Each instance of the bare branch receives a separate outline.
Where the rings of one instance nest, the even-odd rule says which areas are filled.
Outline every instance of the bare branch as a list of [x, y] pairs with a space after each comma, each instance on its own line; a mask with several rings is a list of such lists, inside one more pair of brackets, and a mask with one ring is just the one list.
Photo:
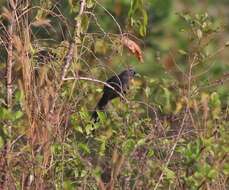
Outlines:
[[70, 43], [69, 47], [68, 52], [65, 58], [65, 62], [62, 72], [61, 80], [63, 81], [66, 75], [68, 69], [72, 61], [74, 52], [74, 47], [75, 45], [73, 41], [72, 43]]
[[12, 96], [13, 90], [12, 81], [12, 77], [13, 59], [13, 36], [15, 24], [15, 9], [13, 9], [11, 13], [11, 17], [9, 21], [10, 23], [8, 29], [8, 37], [9, 41], [8, 46], [8, 54], [6, 70], [6, 79], [7, 95], [6, 100], [8, 108], [10, 108], [12, 105]]
[[[189, 109], [187, 105], [185, 112], [185, 114], [182, 121], [179, 132], [178, 133], [176, 140], [172, 148], [171, 149], [170, 153], [168, 157], [164, 167], [168, 167], [169, 164], [171, 160], [174, 153], [175, 149], [176, 148], [181, 136], [182, 136], [182, 132], [185, 125], [185, 122], [187, 118], [188, 113], [188, 109]], [[158, 190], [157, 189], [163, 179], [164, 175], [164, 171], [163, 170], [159, 178], [157, 183], [154, 188], [154, 190]]]
[[119, 92], [113, 87], [107, 83], [96, 79], [85, 77], [70, 77], [62, 79], [65, 81], [70, 80], [83, 80], [90, 81], [103, 84], [104, 85], [110, 88], [116, 92], [119, 96], [127, 102], [129, 102], [123, 95], [123, 94]]
[[80, 10], [78, 14], [76, 22], [74, 35], [73, 40], [74, 41], [69, 44], [69, 46], [68, 53], [67, 53], [65, 61], [62, 72], [61, 79], [63, 81], [72, 62], [72, 60], [74, 56], [74, 50], [75, 46], [77, 48], [76, 43], [77, 43], [77, 39], [81, 38], [80, 37], [81, 27], [81, 18], [80, 18], [82, 15], [86, 4], [86, 0], [81, 0], [80, 3]]

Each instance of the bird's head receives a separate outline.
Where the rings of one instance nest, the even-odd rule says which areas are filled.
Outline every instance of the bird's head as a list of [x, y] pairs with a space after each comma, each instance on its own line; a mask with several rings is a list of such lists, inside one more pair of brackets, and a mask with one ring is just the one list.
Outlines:
[[124, 71], [128, 76], [129, 78], [133, 78], [136, 74], [136, 72], [131, 68], [129, 69], [128, 69]]

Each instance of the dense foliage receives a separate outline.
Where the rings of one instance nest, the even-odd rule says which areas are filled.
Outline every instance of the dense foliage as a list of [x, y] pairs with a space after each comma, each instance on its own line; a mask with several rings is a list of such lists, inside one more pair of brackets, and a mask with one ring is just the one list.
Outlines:
[[[113, 1], [103, 0], [60, 1], [44, 0], [0, 1], [1, 12], [0, 21], [0, 150], [0, 189], [111, 189], [176, 189], [181, 190], [188, 189], [225, 190], [229, 188], [229, 87], [228, 40], [229, 24], [228, 13], [229, 3], [225, 0], [193, 1], [165, 0], [117, 0]], [[128, 67], [134, 68], [138, 74], [132, 82], [125, 98], [115, 98], [107, 107], [105, 112], [99, 112], [99, 122], [95, 123], [91, 120], [91, 114], [102, 93], [104, 81], [114, 74]]]

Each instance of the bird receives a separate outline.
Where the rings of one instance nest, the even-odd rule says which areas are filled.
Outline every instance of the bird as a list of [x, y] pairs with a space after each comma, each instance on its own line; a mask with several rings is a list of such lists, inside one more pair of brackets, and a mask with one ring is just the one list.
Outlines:
[[98, 102], [92, 114], [92, 120], [95, 122], [99, 121], [98, 120], [98, 115], [97, 111], [104, 111], [105, 108], [109, 101], [113, 100], [114, 98], [121, 97], [121, 95], [122, 95], [126, 94], [128, 89], [129, 89], [129, 82], [136, 74], [136, 72], [131, 68], [130, 68], [121, 72], [120, 74], [112, 76], [112, 77], [108, 79], [105, 83], [106, 83], [112, 87], [110, 87], [106, 85], [105, 84], [103, 90], [103, 94], [102, 96]]

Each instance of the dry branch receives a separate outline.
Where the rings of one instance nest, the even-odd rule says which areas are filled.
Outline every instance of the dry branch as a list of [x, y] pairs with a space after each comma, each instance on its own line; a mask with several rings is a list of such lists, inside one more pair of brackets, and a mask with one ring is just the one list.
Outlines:
[[10, 19], [9, 20], [10, 23], [8, 27], [8, 41], [9, 39], [8, 46], [8, 55], [6, 69], [6, 79], [7, 95], [6, 100], [8, 108], [10, 108], [12, 105], [12, 96], [13, 90], [12, 81], [12, 77], [13, 59], [13, 38], [15, 23], [15, 10], [12, 10]]
[[[68, 52], [65, 58], [65, 61], [62, 72], [61, 79], [63, 81], [72, 62], [72, 60], [74, 56], [74, 50], [77, 46], [76, 47], [77, 39], [80, 39], [81, 25], [81, 17], [83, 13], [86, 3], [86, 1], [85, 0], [81, 0], [80, 3], [80, 10], [77, 17], [76, 21], [74, 34], [72, 43], [70, 41]], [[77, 51], [77, 49], [76, 49], [76, 53]]]
[[96, 79], [85, 77], [67, 77], [69, 78], [64, 78], [64, 81], [71, 80], [83, 80], [90, 81], [103, 84], [104, 85], [110, 88], [118, 94], [119, 94], [120, 97], [127, 102], [129, 101], [124, 97], [122, 93], [119, 92], [113, 87], [106, 82], [101, 81]]

